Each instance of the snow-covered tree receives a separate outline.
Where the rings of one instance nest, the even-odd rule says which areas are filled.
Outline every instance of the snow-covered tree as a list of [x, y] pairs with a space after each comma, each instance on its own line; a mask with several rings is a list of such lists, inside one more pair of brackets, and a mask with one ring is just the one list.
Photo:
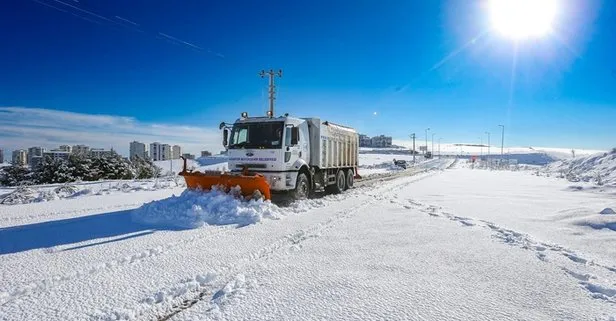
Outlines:
[[161, 169], [153, 163], [151, 159], [145, 159], [137, 156], [132, 159], [132, 165], [135, 176], [135, 178], [139, 179], [143, 179], [159, 177], [161, 172]]
[[33, 184], [32, 173], [27, 167], [13, 165], [0, 168], [0, 185], [10, 186], [29, 185]]
[[72, 182], [76, 180], [73, 175], [73, 171], [69, 165], [68, 161], [60, 159], [53, 159], [50, 157], [44, 157], [43, 159], [34, 170], [33, 176], [36, 182], [40, 184], [61, 183]]
[[134, 177], [133, 172], [131, 168], [131, 164], [126, 160], [125, 160], [118, 155], [113, 155], [113, 156], [98, 158], [94, 158], [90, 167], [90, 172], [94, 180], [105, 179], [131, 179]]
[[160, 177], [160, 169], [150, 159], [134, 158], [131, 162], [116, 154], [108, 157], [95, 158], [91, 158], [81, 155], [71, 155], [68, 160], [56, 159], [45, 157], [32, 172], [27, 167], [11, 166], [5, 167], [0, 170], [0, 184], [10, 186], [29, 184], [65, 183], [79, 181], [93, 181], [105, 179], [131, 179], [136, 178], [143, 179]]
[[92, 160], [89, 158], [81, 154], [71, 154], [68, 160], [68, 165], [72, 172], [72, 176], [77, 180], [89, 181], [94, 179], [91, 172]]

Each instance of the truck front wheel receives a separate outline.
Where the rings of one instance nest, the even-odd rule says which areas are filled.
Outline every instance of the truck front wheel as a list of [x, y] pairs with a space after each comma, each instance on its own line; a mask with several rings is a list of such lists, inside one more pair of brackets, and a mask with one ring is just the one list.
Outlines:
[[296, 186], [293, 192], [293, 198], [296, 200], [300, 200], [307, 199], [309, 195], [310, 191], [310, 186], [309, 181], [305, 173], [300, 173], [297, 178], [296, 185]]

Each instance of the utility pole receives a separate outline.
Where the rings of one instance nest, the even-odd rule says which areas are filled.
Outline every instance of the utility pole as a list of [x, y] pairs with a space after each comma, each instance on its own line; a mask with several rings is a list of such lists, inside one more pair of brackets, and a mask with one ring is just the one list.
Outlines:
[[504, 132], [505, 128], [504, 125], [499, 125], [497, 126], [502, 127], [502, 133], [501, 150], [501, 163], [503, 162], [504, 148]]
[[442, 137], [438, 139], [438, 150], [439, 160], [441, 157], [441, 149], [440, 149]]
[[412, 138], [413, 142], [413, 152], [412, 150], [413, 156], [413, 163], [414, 165], [416, 161], [415, 158], [416, 157], [415, 142], [416, 134], [414, 133], [409, 136]]
[[282, 77], [282, 71], [280, 68], [276, 73], [274, 70], [270, 69], [269, 71], [262, 70], [259, 75], [263, 78], [267, 75], [269, 78], [269, 84], [268, 88], [269, 96], [269, 109], [268, 113], [267, 113], [269, 117], [274, 117], [274, 111], [275, 89], [275, 83], [274, 79], [276, 76], [281, 77]]
[[426, 130], [425, 128], [425, 152], [427, 152], [428, 146], [428, 132], [430, 129], [431, 128], [427, 128]]

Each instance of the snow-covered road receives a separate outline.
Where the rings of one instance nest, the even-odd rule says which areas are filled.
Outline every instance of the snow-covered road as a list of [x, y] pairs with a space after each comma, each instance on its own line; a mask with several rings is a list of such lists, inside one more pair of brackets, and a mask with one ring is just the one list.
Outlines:
[[[609, 228], [616, 217], [598, 214], [603, 208], [616, 206], [613, 194], [569, 190], [566, 181], [533, 176], [528, 172], [503, 172], [457, 168], [449, 170], [438, 170], [365, 184], [344, 194], [305, 201], [289, 207], [271, 209], [278, 214], [249, 225], [208, 225], [193, 229], [140, 225], [131, 220], [130, 211], [143, 203], [181, 193], [181, 189], [149, 191], [0, 207], [0, 320], [115, 320], [119, 319], [170, 320], [375, 320], [613, 320], [616, 316], [616, 232]], [[436, 161], [431, 166], [446, 168], [451, 161]], [[604, 223], [604, 229], [591, 228], [587, 222]]]

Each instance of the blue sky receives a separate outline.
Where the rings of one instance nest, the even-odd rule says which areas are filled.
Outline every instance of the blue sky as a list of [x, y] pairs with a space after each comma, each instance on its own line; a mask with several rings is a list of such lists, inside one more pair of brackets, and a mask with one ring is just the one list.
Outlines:
[[254, 115], [264, 113], [267, 107], [266, 81], [257, 75], [262, 68], [282, 68], [285, 74], [278, 82], [277, 112], [301, 116], [316, 116], [352, 126], [369, 135], [386, 134], [405, 140], [412, 131], [421, 134], [427, 126], [446, 142], [476, 142], [485, 131], [499, 133], [498, 123], [507, 125], [506, 146], [542, 146], [605, 149], [616, 146], [616, 96], [615, 25], [616, 2], [593, 0], [562, 0], [553, 36], [516, 43], [491, 31], [485, 1], [458, 0], [442, 1], [267, 1], [33, 0], [11, 0], [0, 3], [0, 71], [0, 148], [9, 148], [83, 142], [125, 150], [132, 136], [147, 142], [158, 140], [184, 144], [192, 153], [204, 148], [221, 150], [216, 125], [221, 121], [233, 121], [242, 110]]

